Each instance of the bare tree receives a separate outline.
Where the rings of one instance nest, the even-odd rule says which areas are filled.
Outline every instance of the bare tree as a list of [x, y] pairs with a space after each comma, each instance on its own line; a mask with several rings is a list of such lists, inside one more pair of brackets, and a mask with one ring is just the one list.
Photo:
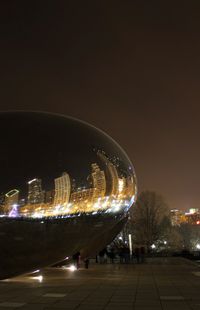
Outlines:
[[166, 236], [167, 244], [168, 251], [174, 253], [172, 252], [181, 251], [183, 250], [183, 239], [180, 232], [180, 227], [178, 226], [171, 226], [171, 228], [169, 228], [167, 238]]
[[131, 218], [130, 223], [133, 235], [133, 238], [136, 244], [142, 244], [146, 246], [149, 251], [151, 245], [167, 235], [168, 230], [170, 226], [169, 211], [167, 205], [161, 195], [159, 195], [155, 192], [151, 191], [143, 191], [139, 196], [137, 202], [135, 206], [131, 211]]

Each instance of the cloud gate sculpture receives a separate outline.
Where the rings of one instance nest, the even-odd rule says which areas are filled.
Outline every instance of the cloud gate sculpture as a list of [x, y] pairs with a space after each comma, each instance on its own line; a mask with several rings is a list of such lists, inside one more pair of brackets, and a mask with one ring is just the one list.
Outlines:
[[136, 178], [133, 166], [127, 156], [117, 143], [103, 132], [88, 124], [75, 119], [53, 114], [32, 112], [5, 112], [0, 114], [1, 149], [0, 158], [0, 279], [6, 278], [27, 272], [56, 263], [79, 251], [84, 256], [94, 255], [112, 240], [122, 228], [127, 219], [127, 211], [135, 202], [137, 191]]

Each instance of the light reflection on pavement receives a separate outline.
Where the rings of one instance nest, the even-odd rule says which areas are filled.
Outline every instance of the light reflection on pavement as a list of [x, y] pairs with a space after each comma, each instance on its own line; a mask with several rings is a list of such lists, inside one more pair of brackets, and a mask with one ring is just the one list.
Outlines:
[[200, 270], [198, 266], [180, 258], [156, 258], [149, 261], [145, 264], [120, 264], [109, 264], [105, 265], [95, 264], [91, 264], [89, 270], [81, 268], [73, 272], [65, 268], [46, 268], [36, 273], [17, 277], [7, 280], [0, 281], [0, 309], [13, 309], [17, 307], [22, 310], [40, 309], [75, 309], [79, 310], [88, 309], [101, 309], [105, 310], [118, 309], [157, 309], [168, 309], [172, 310], [183, 309], [195, 309], [200, 303], [200, 282], [199, 277], [194, 274]]

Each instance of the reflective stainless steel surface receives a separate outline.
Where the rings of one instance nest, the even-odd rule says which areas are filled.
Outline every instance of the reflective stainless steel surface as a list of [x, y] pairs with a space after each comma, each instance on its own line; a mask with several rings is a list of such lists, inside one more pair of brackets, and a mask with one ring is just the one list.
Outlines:
[[[3, 254], [0, 260], [0, 277], [6, 277], [2, 273], [16, 274], [38, 266], [52, 263], [62, 259], [64, 255], [71, 255], [75, 251], [90, 248], [90, 244], [95, 244], [97, 238], [104, 241], [99, 242], [102, 246], [117, 233], [119, 229], [113, 227], [124, 221], [128, 210], [135, 201], [137, 192], [136, 178], [133, 166], [124, 151], [109, 136], [92, 126], [83, 122], [63, 116], [44, 113], [9, 112], [0, 114], [1, 149], [0, 156], [0, 245]], [[28, 257], [26, 263], [22, 262]], [[15, 264], [13, 260], [13, 254], [15, 258]]]

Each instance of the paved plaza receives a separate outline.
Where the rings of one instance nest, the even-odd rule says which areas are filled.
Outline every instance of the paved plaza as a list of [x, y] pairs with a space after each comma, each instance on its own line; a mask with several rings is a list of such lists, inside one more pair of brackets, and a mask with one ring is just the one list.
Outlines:
[[89, 270], [82, 269], [73, 272], [67, 269], [57, 268], [49, 268], [42, 271], [41, 273], [17, 277], [9, 280], [0, 281], [0, 310], [18, 309], [23, 310], [41, 309], [52, 310], [58, 309], [97, 310], [105, 309], [106, 310], [127, 310], [131, 309], [140, 310], [156, 310], [160, 309], [167, 310], [175, 310], [200, 309], [200, 267], [187, 260], [179, 258], [154, 258], [141, 265], [131, 264], [127, 265], [123, 264], [91, 264]]

